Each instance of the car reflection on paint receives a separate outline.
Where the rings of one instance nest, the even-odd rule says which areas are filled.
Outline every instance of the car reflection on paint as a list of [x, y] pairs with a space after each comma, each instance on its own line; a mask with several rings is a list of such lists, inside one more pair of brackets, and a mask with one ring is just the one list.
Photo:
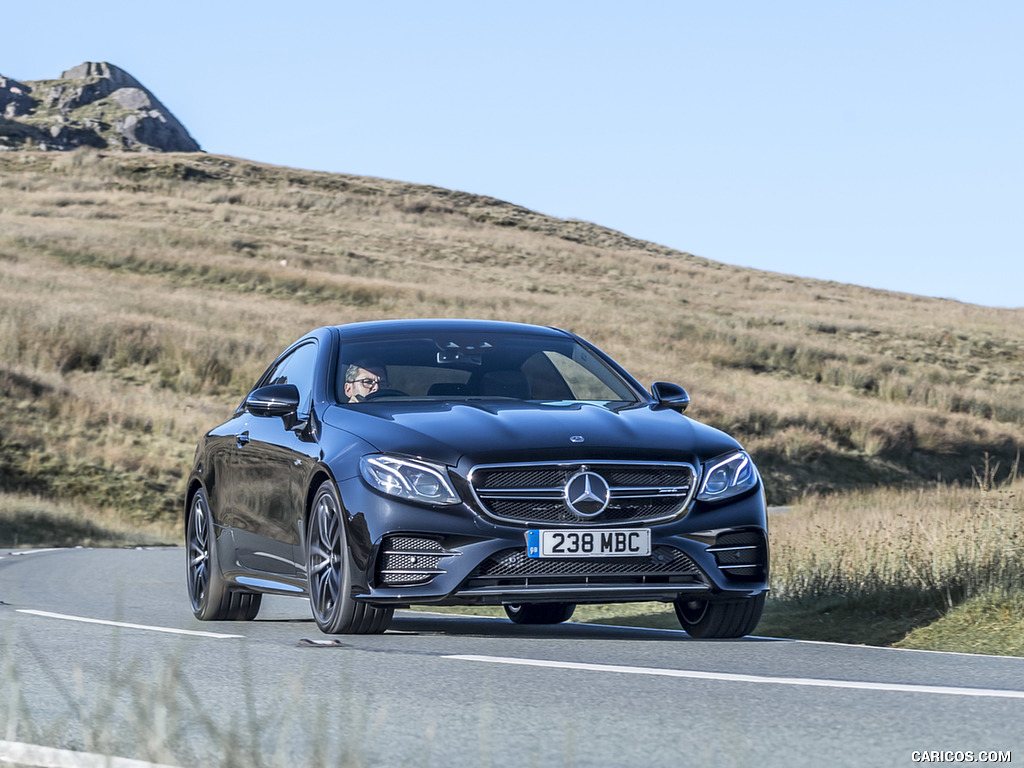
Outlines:
[[319, 328], [294, 343], [269, 366], [229, 420], [201, 438], [188, 482], [185, 515], [188, 591], [194, 613], [201, 620], [250, 620], [257, 615], [263, 594], [307, 596], [318, 627], [327, 634], [384, 632], [396, 608], [414, 605], [502, 605], [512, 620], [526, 625], [569, 620], [577, 603], [672, 602], [682, 627], [695, 637], [736, 637], [751, 633], [760, 619], [767, 589], [768, 547], [763, 487], [755, 465], [734, 438], [682, 415], [690, 400], [683, 387], [659, 381], [649, 392], [599, 349], [567, 331], [530, 325], [472, 320], [401, 320]]

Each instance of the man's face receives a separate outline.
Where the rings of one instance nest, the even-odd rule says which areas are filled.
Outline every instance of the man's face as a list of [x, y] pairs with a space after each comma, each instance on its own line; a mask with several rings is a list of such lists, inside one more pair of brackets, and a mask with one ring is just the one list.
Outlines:
[[387, 387], [385, 370], [378, 368], [365, 369], [360, 367], [353, 380], [346, 381], [344, 391], [350, 402], [359, 402], [358, 398], [363, 398], [379, 389]]

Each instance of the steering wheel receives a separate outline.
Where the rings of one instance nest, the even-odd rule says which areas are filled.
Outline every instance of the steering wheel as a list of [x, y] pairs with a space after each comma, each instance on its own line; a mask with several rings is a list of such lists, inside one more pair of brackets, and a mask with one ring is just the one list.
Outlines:
[[408, 397], [408, 394], [400, 390], [394, 389], [379, 389], [365, 396], [364, 400], [369, 401], [391, 397]]

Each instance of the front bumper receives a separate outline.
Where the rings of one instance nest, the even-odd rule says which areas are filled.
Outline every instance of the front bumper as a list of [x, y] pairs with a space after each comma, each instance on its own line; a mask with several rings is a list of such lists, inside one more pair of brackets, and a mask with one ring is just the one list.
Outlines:
[[398, 606], [418, 604], [455, 605], [489, 605], [555, 602], [588, 603], [651, 601], [671, 601], [685, 597], [735, 599], [767, 591], [768, 555], [765, 502], [760, 488], [735, 501], [717, 505], [694, 503], [681, 519], [651, 526], [652, 551], [650, 557], [539, 559], [526, 557], [526, 526], [501, 524], [488, 520], [465, 504], [441, 509], [429, 509], [376, 494], [355, 477], [339, 486], [348, 515], [350, 545], [358, 570], [353, 585], [353, 597], [376, 604]]

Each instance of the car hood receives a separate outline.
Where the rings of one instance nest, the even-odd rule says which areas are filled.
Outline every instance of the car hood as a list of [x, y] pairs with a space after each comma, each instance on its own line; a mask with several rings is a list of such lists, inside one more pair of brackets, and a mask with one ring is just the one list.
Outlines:
[[330, 407], [324, 415], [324, 423], [352, 434], [373, 445], [378, 451], [423, 457], [453, 466], [465, 461], [472, 463], [597, 459], [700, 461], [740, 447], [737, 442], [725, 434], [668, 409], [657, 409], [649, 405], [613, 409], [596, 403], [540, 403], [491, 400], [475, 402], [364, 403], [356, 407]]

